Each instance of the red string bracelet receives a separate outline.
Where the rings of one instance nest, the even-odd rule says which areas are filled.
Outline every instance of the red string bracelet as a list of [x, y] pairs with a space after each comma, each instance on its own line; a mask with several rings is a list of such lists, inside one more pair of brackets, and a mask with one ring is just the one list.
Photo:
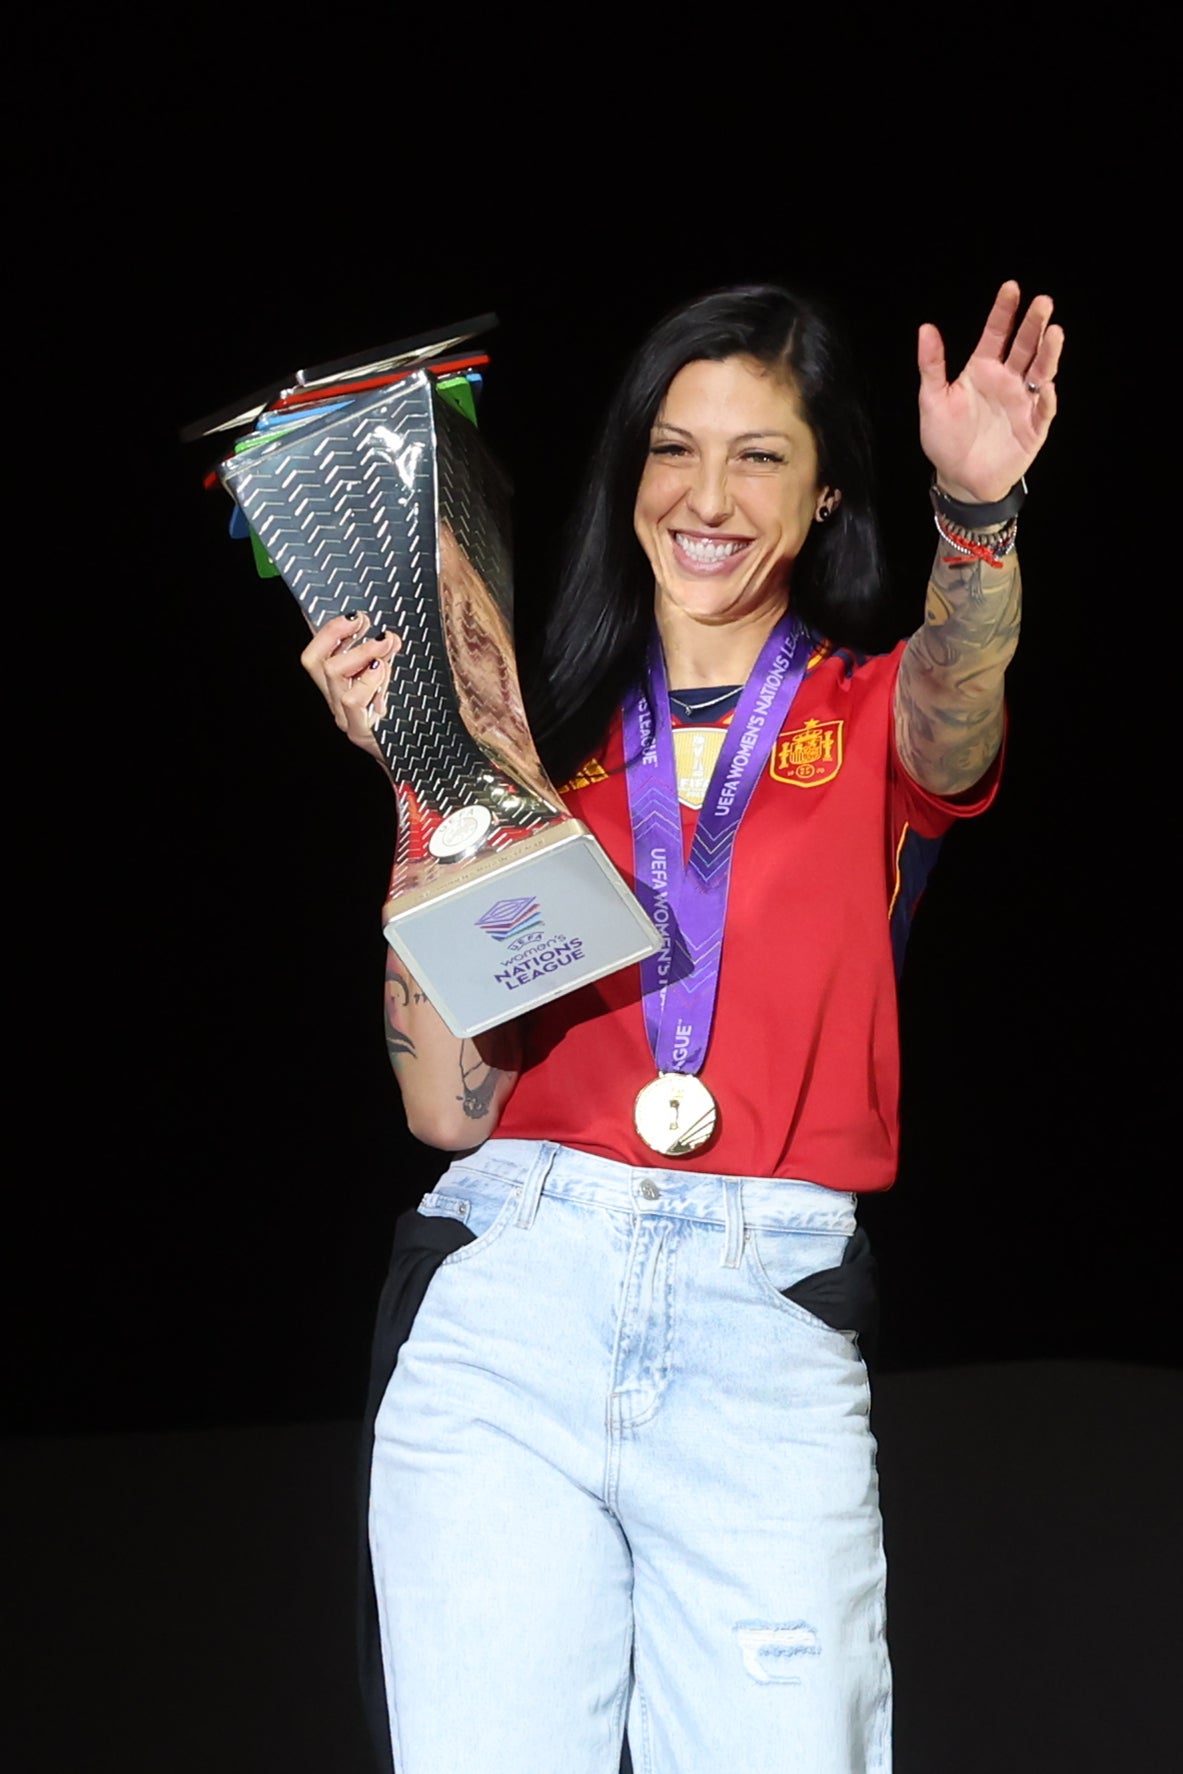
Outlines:
[[970, 558], [976, 559], [998, 570], [1005, 566], [1005, 557], [1014, 549], [1017, 524], [1014, 519], [998, 539], [1002, 548], [992, 547], [986, 543], [976, 541], [967, 536], [951, 534], [942, 522], [939, 514], [934, 514], [934, 524], [943, 540], [958, 552], [953, 557], [941, 557], [944, 565], [957, 565]]

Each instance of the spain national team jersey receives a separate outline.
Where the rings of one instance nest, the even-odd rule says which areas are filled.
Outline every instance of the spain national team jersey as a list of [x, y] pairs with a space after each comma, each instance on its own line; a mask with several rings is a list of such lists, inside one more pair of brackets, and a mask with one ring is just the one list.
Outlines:
[[[869, 1191], [890, 1187], [897, 1165], [899, 1064], [896, 976], [913, 911], [943, 835], [955, 818], [978, 814], [994, 799], [997, 765], [969, 800], [943, 801], [911, 781], [895, 753], [892, 700], [903, 642], [892, 653], [862, 660], [842, 651], [816, 652], [754, 791], [736, 839], [715, 1017], [701, 1076], [719, 1106], [718, 1129], [710, 1143], [685, 1159], [662, 1159], [665, 1165], [716, 1174], [795, 1178], [844, 1190]], [[523, 1018], [524, 1071], [499, 1120], [498, 1137], [549, 1140], [638, 1167], [655, 1161], [633, 1126], [634, 1099], [656, 1071], [643, 1020], [639, 967], [633, 966], [539, 1008]], [[590, 828], [630, 887], [635, 880], [619, 717], [602, 750], [562, 792], [569, 810]], [[675, 752], [686, 850], [726, 725], [684, 725], [674, 718]]]

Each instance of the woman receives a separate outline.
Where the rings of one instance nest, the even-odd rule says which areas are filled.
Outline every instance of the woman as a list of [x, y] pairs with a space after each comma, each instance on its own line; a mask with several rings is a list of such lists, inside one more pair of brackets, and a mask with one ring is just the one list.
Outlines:
[[[891, 1765], [884, 1576], [866, 1374], [857, 1348], [866, 1270], [855, 1197], [891, 1184], [896, 1156], [897, 1041], [892, 963], [940, 833], [992, 799], [1003, 728], [1002, 679], [1017, 638], [1020, 587], [1013, 538], [1022, 479], [1051, 425], [1062, 335], [1043, 296], [1019, 319], [1019, 288], [1004, 284], [963, 374], [949, 384], [936, 328], [919, 332], [921, 442], [933, 467], [938, 546], [922, 629], [888, 656], [864, 660], [828, 645], [876, 595], [878, 568], [865, 424], [832, 333], [813, 309], [777, 288], [725, 290], [663, 321], [639, 353], [610, 412], [566, 579], [556, 602], [531, 711], [545, 760], [567, 799], [676, 939], [651, 965], [617, 974], [472, 1043], [455, 1040], [392, 956], [387, 991], [391, 1054], [413, 1132], [462, 1153], [414, 1218], [445, 1240], [377, 1416], [370, 1517], [395, 1765], [405, 1774], [611, 1774], [626, 1724], [635, 1766], [663, 1774], [854, 1774]], [[399, 645], [343, 619], [322, 629], [303, 657], [343, 729], [366, 750]]]

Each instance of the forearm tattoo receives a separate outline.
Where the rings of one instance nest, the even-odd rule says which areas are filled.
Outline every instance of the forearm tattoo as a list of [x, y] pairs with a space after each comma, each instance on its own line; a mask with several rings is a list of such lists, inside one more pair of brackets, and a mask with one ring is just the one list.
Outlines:
[[934, 792], [948, 797], [969, 789], [983, 776], [998, 752], [1003, 734], [1003, 675], [1016, 649], [1020, 624], [1021, 584], [1017, 558], [1012, 552], [998, 569], [977, 560], [947, 562], [938, 549], [928, 587], [924, 622], [905, 648], [898, 681], [895, 712], [897, 748], [910, 775]]
[[[429, 1000], [402, 969], [397, 957], [392, 952], [387, 962], [385, 992], [385, 1037], [390, 1060], [397, 1073], [405, 1062], [420, 1057], [416, 1042], [406, 1026], [405, 1014], [412, 1006], [427, 1005]], [[504, 1075], [503, 1071], [483, 1058], [475, 1042], [466, 1038], [460, 1041], [457, 1053], [460, 1089], [455, 1100], [460, 1103], [465, 1117], [474, 1121], [487, 1118], [491, 1112], [498, 1084]], [[441, 1050], [433, 1037], [424, 1048], [429, 1069], [446, 1062], [446, 1049]], [[427, 1081], [420, 1078], [416, 1090]]]
[[385, 1033], [387, 1049], [391, 1064], [397, 1068], [400, 1059], [417, 1057], [416, 1044], [402, 1024], [402, 1013], [409, 1005], [427, 1003], [426, 996], [413, 987], [392, 953], [387, 965], [385, 996]]
[[[497, 1082], [501, 1074], [497, 1069], [486, 1064], [471, 1042], [465, 1039], [460, 1046], [459, 1067], [462, 1094], [459, 1098], [465, 1115], [472, 1120], [486, 1118], [490, 1112]], [[466, 1066], [466, 1055], [470, 1056]]]

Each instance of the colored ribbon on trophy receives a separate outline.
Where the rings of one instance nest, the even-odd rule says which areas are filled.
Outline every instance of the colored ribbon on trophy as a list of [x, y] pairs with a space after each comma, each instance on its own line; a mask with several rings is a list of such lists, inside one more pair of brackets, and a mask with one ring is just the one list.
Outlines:
[[685, 862], [665, 661], [656, 628], [651, 639], [645, 686], [631, 690], [623, 704], [627, 791], [632, 825], [636, 894], [663, 937], [662, 951], [640, 963], [646, 1028], [658, 1073], [698, 1073], [706, 1057], [717, 995], [734, 843], [743, 814], [804, 675], [812, 647], [805, 628], [786, 612], [770, 633], [746, 683], [724, 739], [697, 822], [688, 858]]

